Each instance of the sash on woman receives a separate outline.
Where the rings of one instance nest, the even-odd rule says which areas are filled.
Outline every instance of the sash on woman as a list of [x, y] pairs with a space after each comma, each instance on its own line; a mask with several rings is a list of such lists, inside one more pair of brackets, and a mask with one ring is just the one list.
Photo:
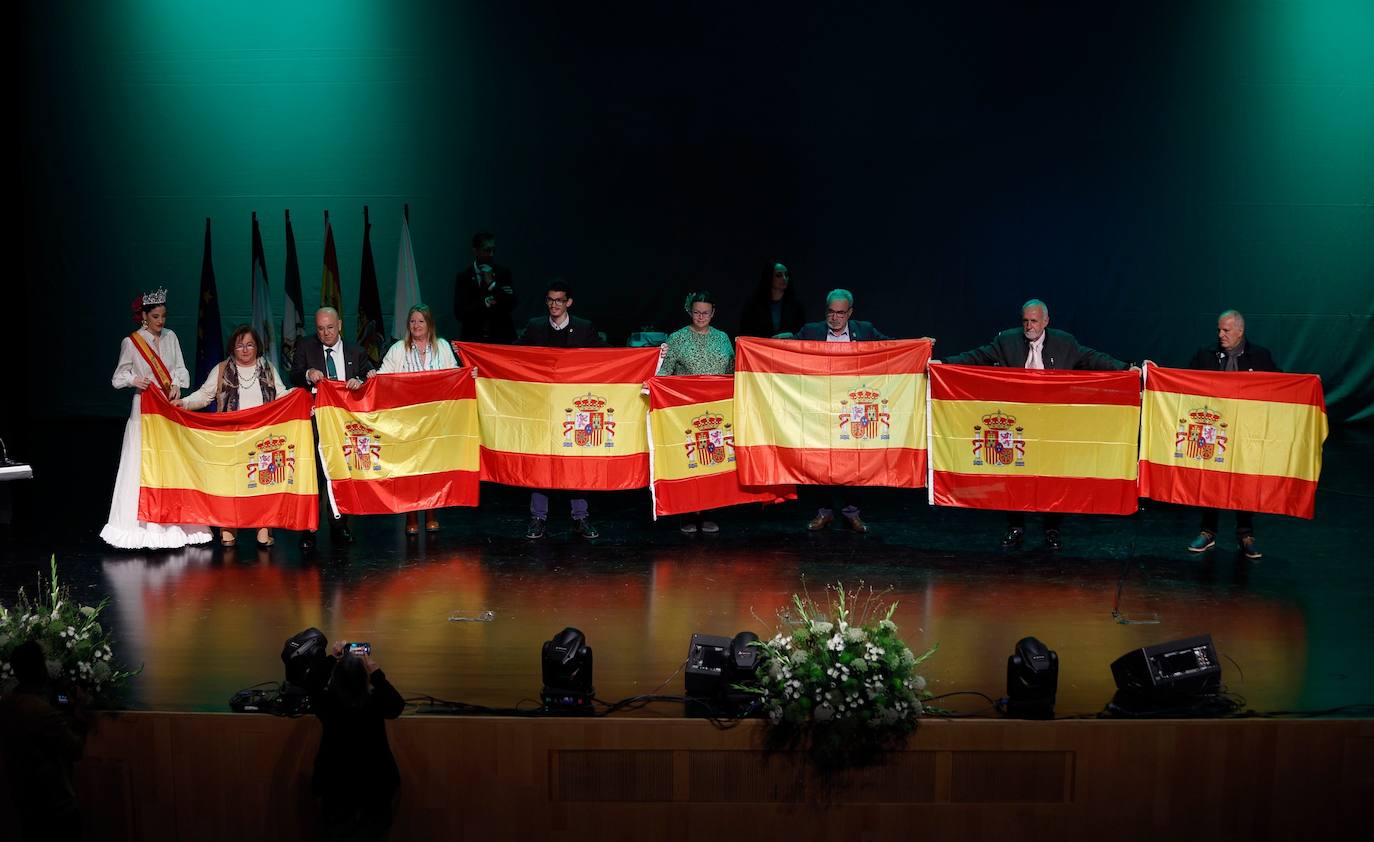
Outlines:
[[159, 355], [145, 339], [140, 332], [136, 330], [131, 334], [130, 338], [133, 345], [151, 369], [158, 384], [164, 393], [168, 392], [173, 384], [171, 373]]

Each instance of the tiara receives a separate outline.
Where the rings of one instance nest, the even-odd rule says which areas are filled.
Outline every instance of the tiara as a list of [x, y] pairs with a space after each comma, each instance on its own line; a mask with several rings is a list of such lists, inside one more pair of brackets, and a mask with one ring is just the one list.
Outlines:
[[146, 307], [150, 306], [165, 305], [167, 296], [167, 290], [164, 286], [150, 293], [146, 293], [142, 295], [142, 304]]

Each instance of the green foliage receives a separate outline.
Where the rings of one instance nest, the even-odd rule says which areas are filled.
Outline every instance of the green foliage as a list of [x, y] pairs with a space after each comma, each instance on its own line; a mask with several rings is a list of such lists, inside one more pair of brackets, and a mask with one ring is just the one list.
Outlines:
[[49, 675], [57, 683], [81, 688], [93, 706], [103, 707], [112, 705], [119, 691], [136, 672], [121, 668], [114, 656], [112, 638], [98, 621], [109, 600], [103, 600], [95, 606], [80, 605], [71, 597], [69, 588], [58, 583], [55, 556], [50, 559], [50, 576], [46, 586], [40, 573], [36, 599], [31, 599], [21, 587], [14, 607], [0, 606], [0, 692], [7, 692], [17, 683], [11, 663], [11, 654], [16, 647], [30, 640], [37, 640], [45, 652]]

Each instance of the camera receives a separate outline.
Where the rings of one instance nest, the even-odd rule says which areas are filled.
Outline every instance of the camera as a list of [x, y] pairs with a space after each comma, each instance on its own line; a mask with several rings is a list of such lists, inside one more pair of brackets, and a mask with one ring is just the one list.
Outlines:
[[370, 656], [371, 650], [371, 646], [370, 642], [348, 642], [345, 647], [346, 654], [364, 657]]

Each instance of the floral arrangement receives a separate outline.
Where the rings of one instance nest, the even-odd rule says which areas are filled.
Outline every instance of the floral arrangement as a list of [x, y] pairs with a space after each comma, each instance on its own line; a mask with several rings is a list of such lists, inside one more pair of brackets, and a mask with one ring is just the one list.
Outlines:
[[18, 683], [10, 660], [13, 649], [29, 640], [37, 640], [46, 654], [49, 677], [58, 684], [82, 689], [90, 705], [101, 706], [112, 704], [118, 692], [136, 672], [119, 668], [113, 653], [113, 639], [97, 620], [109, 601], [103, 600], [95, 606], [81, 605], [72, 598], [68, 587], [59, 584], [54, 555], [50, 561], [50, 576], [46, 588], [40, 573], [37, 599], [31, 600], [21, 587], [14, 607], [0, 606], [0, 694], [8, 693]]
[[822, 608], [808, 596], [793, 595], [797, 616], [779, 612], [791, 628], [758, 645], [762, 652], [758, 687], [738, 688], [759, 694], [770, 723], [768, 742], [775, 748], [806, 742], [817, 766], [834, 768], [877, 762], [885, 752], [902, 747], [925, 709], [924, 702], [931, 697], [917, 668], [937, 651], [935, 646], [918, 657], [900, 638], [893, 617], [897, 603], [887, 604], [870, 588], [856, 596], [839, 584], [827, 587], [829, 603]]

